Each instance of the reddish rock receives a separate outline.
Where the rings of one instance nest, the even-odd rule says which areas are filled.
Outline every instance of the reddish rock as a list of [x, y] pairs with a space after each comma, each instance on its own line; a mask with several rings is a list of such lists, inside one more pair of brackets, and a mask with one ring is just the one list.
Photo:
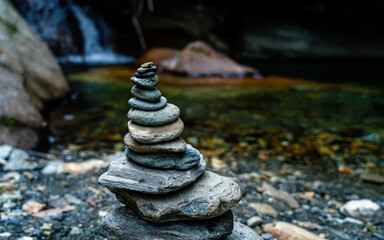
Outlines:
[[265, 232], [269, 233], [279, 240], [325, 240], [325, 239], [306, 230], [295, 225], [289, 223], [283, 222], [274, 222], [264, 226], [263, 229]]
[[180, 51], [168, 48], [155, 48], [150, 50], [140, 58], [139, 63], [150, 61], [156, 62], [159, 67], [169, 71], [193, 75], [206, 75], [241, 76], [259, 74], [256, 69], [236, 63], [236, 62], [223, 54], [217, 51], [207, 44], [201, 41], [197, 41], [188, 44], [185, 48]]

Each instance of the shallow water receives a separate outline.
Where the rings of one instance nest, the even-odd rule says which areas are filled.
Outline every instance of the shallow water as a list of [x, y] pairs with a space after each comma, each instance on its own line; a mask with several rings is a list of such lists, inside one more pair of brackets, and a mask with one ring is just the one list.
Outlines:
[[[380, 89], [358, 87], [354, 84], [333, 84], [271, 76], [260, 79], [249, 78], [237, 79], [213, 77], [209, 78], [194, 78], [158, 73], [160, 81], [158, 87], [169, 102], [178, 105], [181, 110], [181, 117], [185, 124], [184, 138], [210, 156], [221, 155], [229, 152], [237, 154], [250, 160], [257, 159], [274, 159], [293, 162], [297, 160], [310, 164], [321, 159], [329, 159], [332, 164], [351, 165], [356, 169], [365, 164], [376, 172], [384, 172], [384, 124], [384, 92]], [[127, 103], [132, 85], [129, 79], [134, 73], [134, 68], [127, 66], [97, 68], [67, 76], [75, 92], [68, 98], [62, 106], [56, 108], [49, 113], [48, 117], [54, 137], [50, 138], [55, 148], [90, 149], [108, 152], [123, 149], [122, 139], [127, 130], [127, 119], [126, 114], [130, 108]]]

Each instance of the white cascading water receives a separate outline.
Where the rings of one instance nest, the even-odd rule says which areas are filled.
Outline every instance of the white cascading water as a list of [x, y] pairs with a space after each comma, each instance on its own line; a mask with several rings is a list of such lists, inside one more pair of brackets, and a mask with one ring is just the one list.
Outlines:
[[[58, 60], [74, 64], [99, 65], [117, 64], [132, 63], [135, 59], [135, 58], [122, 55], [116, 54], [110, 45], [109, 40], [109, 29], [106, 23], [101, 18], [99, 21], [102, 29], [98, 29], [96, 24], [94, 23], [93, 19], [89, 18], [81, 7], [77, 5], [72, 5], [71, 9], [77, 19], [79, 23], [79, 27], [82, 33], [84, 42], [84, 56], [76, 55], [68, 56]], [[104, 40], [100, 38], [104, 36]], [[100, 34], [102, 30], [103, 34]]]

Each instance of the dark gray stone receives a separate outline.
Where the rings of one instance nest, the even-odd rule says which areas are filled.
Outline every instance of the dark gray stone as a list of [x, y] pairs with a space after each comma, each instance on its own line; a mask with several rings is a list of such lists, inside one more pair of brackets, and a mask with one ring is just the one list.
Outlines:
[[141, 153], [139, 154], [135, 152], [130, 150], [127, 146], [125, 154], [128, 158], [133, 161], [137, 163], [155, 168], [166, 169], [171, 169], [184, 170], [189, 169], [196, 166], [199, 162], [201, 157], [199, 151], [191, 146], [192, 145], [187, 144], [186, 151], [181, 153], [146, 153], [148, 154]]
[[223, 239], [226, 240], [263, 240], [263, 238], [258, 235], [254, 230], [247, 226], [241, 223], [235, 222], [233, 231], [231, 235]]
[[139, 217], [134, 211], [126, 207], [121, 207], [114, 210], [102, 219], [100, 226], [103, 236], [110, 240], [217, 240], [227, 236], [233, 231], [233, 216], [230, 211], [219, 217], [206, 220], [196, 221], [180, 221], [163, 224], [159, 223], [153, 223], [147, 222]]
[[149, 67], [141, 67], [137, 69], [137, 72], [140, 73], [155, 72], [156, 72], [157, 67], [155, 66], [151, 66]]
[[179, 116], [180, 114], [180, 109], [176, 106], [172, 104], [168, 103], [167, 103], [165, 107], [159, 110], [153, 111], [145, 111], [133, 108], [130, 109], [127, 115], [129, 119], [138, 124], [150, 126], [156, 126], [161, 125], [175, 121]]
[[134, 76], [140, 78], [145, 78], [152, 77], [156, 74], [155, 73], [154, 71], [148, 71], [150, 72], [142, 73], [138, 73], [138, 72], [134, 74]]
[[162, 170], [150, 168], [134, 163], [133, 161], [127, 160], [126, 156], [124, 156], [112, 161], [107, 172], [101, 175], [99, 179], [99, 183], [109, 188], [117, 188], [117, 190], [122, 189], [152, 194], [159, 194], [166, 193], [177, 190], [188, 185], [196, 180], [204, 171], [207, 165], [202, 157], [198, 166], [185, 171], [177, 170]]
[[184, 124], [179, 117], [176, 121], [164, 125], [158, 126], [145, 126], [137, 124], [132, 121], [128, 121], [128, 126], [129, 132], [134, 139], [142, 143], [157, 143], [161, 142], [170, 141], [178, 137], [182, 132], [184, 128]]
[[228, 211], [240, 201], [242, 195], [239, 185], [229, 178], [220, 176], [212, 172], [206, 171], [198, 180], [184, 188], [167, 194], [157, 195], [150, 195], [137, 192], [129, 191], [118, 189], [109, 189], [116, 194], [116, 196], [119, 201], [135, 210], [144, 219], [153, 222], [168, 222], [184, 220], [196, 220], [213, 218], [222, 215]]
[[133, 86], [131, 89], [131, 91], [132, 95], [138, 99], [149, 102], [155, 102], [159, 101], [161, 97], [161, 93], [157, 88], [149, 89], [144, 88], [137, 86]]
[[136, 98], [131, 98], [128, 102], [132, 107], [138, 109], [146, 111], [154, 111], [159, 110], [165, 107], [167, 103], [167, 99], [165, 97], [161, 97], [159, 101], [157, 102], [149, 102], [140, 100]]
[[182, 138], [178, 137], [175, 139], [170, 141], [157, 143], [149, 144], [140, 143], [133, 138], [130, 133], [129, 133], [125, 135], [124, 139], [124, 143], [132, 150], [139, 153], [151, 153], [172, 152], [184, 152], [186, 149], [186, 144], [184, 140]]
[[131, 77], [131, 80], [134, 84], [139, 86], [145, 88], [153, 89], [157, 85], [159, 80], [157, 76], [156, 75], [153, 77], [147, 78], [143, 78]]

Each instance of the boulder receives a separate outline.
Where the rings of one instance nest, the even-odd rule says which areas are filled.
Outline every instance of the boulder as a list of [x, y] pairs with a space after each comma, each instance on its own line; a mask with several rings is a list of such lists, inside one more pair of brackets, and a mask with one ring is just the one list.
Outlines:
[[214, 75], [225, 76], [240, 76], [257, 74], [258, 72], [256, 69], [236, 63], [236, 62], [223, 54], [218, 52], [206, 43], [201, 41], [196, 41], [188, 44], [185, 48], [180, 51], [177, 51], [173, 49], [163, 48], [158, 48], [150, 50], [149, 52], [143, 55], [139, 61], [141, 63], [150, 60], [155, 62], [160, 66], [158, 67], [169, 71], [191, 75], [204, 76]]
[[[4, 130], [0, 132], [0, 144], [7, 143], [16, 147], [29, 148], [36, 144], [37, 138], [29, 138], [32, 141], [24, 141], [23, 138], [28, 138], [26, 133], [32, 128], [36, 129], [44, 126], [44, 120], [39, 112], [43, 107], [44, 100], [45, 101], [60, 97], [68, 91], [69, 87], [63, 75], [59, 66], [56, 62], [48, 47], [20, 16], [13, 7], [9, 1], [4, 0], [0, 0], [0, 105], [0, 113], [1, 125]], [[7, 136], [9, 133], [17, 139], [8, 140]], [[31, 134], [37, 136], [35, 132]], [[18, 126], [13, 128], [14, 124]]]

